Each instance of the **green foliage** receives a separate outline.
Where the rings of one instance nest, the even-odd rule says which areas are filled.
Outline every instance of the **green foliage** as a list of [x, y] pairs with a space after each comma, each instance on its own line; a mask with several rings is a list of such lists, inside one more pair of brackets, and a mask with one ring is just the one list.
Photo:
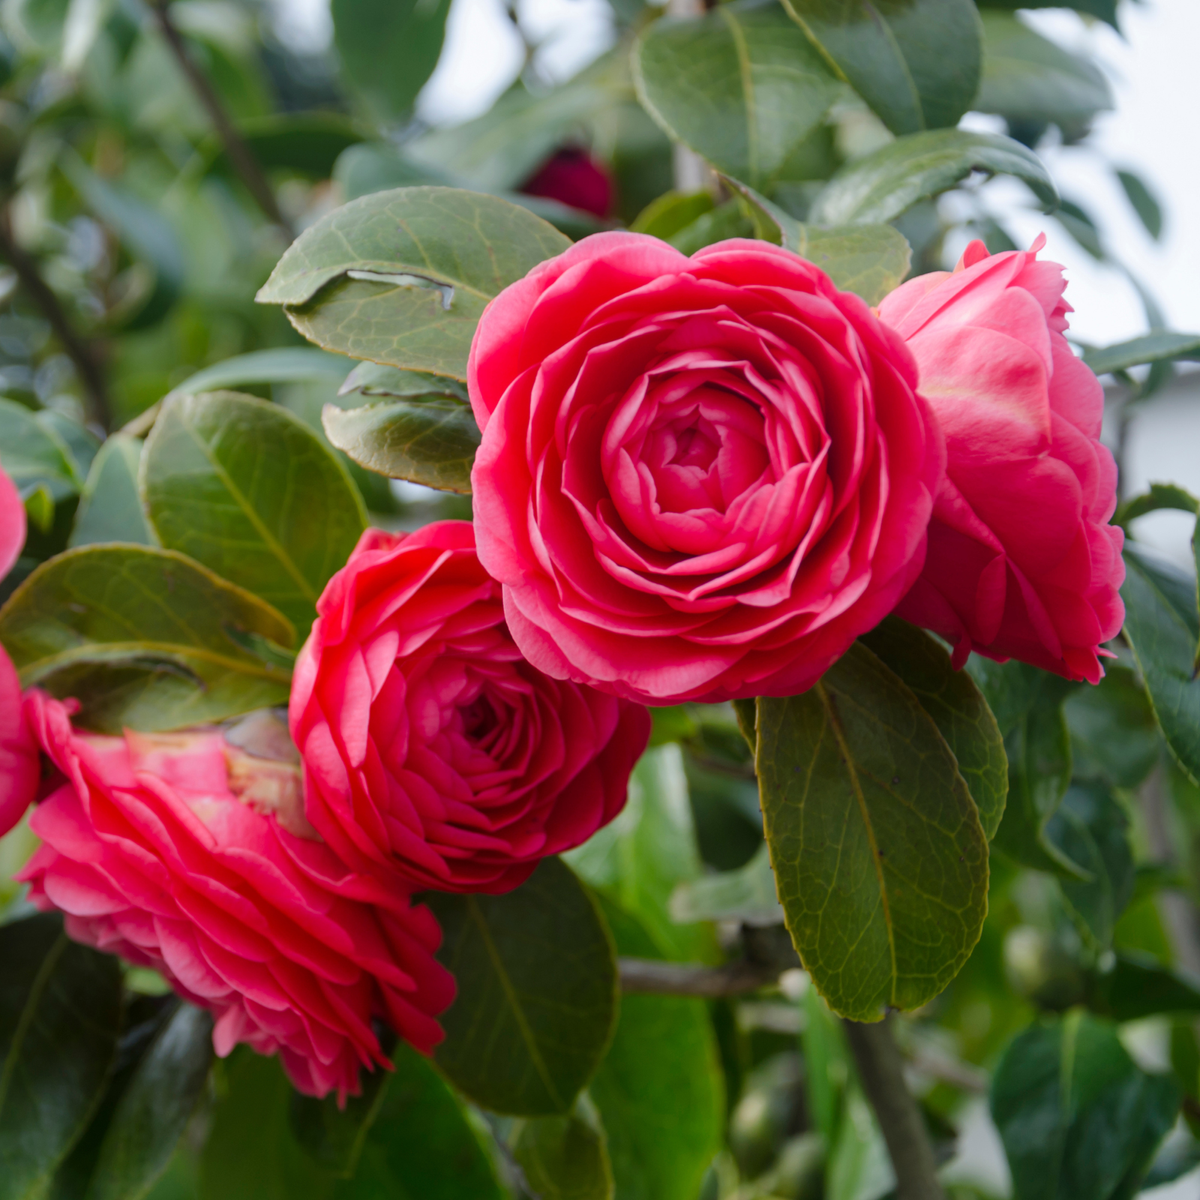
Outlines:
[[1097, 375], [1110, 374], [1127, 370], [1134, 366], [1178, 359], [1194, 361], [1200, 359], [1200, 334], [1160, 331], [1107, 347], [1088, 350], [1083, 359]]
[[290, 320], [303, 335], [326, 349], [395, 366], [464, 379], [470, 340], [486, 302], [537, 264], [567, 248], [569, 242], [553, 228], [524, 209], [497, 198], [445, 188], [419, 187], [374, 194], [344, 206], [310, 228], [287, 250], [257, 298], [261, 304], [282, 304]]
[[443, 929], [443, 943], [438, 957], [456, 977], [456, 1000], [441, 1019], [447, 1037], [435, 1053], [439, 1067], [462, 1093], [492, 1111], [532, 1116], [567, 1113], [594, 1072], [611, 1038], [617, 1010], [616, 970], [610, 936], [594, 901], [567, 867], [556, 858], [546, 858], [522, 886], [503, 896], [429, 894], [428, 901]]
[[72, 549], [34, 571], [0, 610], [0, 638], [21, 674], [23, 684], [81, 700], [80, 720], [101, 731], [119, 732], [124, 725], [145, 730], [173, 729], [287, 702], [290, 674], [278, 665], [278, 648], [292, 646], [295, 631], [279, 612], [179, 553], [149, 547], [105, 545]]
[[521, 1122], [513, 1143], [513, 1157], [523, 1173], [526, 1184], [543, 1200], [613, 1200], [614, 1182], [603, 1130], [599, 1128], [597, 1119], [580, 1104], [575, 1111], [565, 1116], [535, 1118]]
[[879, 1020], [886, 1006], [914, 1010], [940, 992], [966, 960], [977, 941], [986, 908], [987, 844], [975, 805], [945, 738], [905, 681], [862, 644], [857, 644], [808, 693], [787, 699], [758, 699], [756, 756], [768, 844], [789, 932], [817, 988], [836, 1012], [856, 1020]]
[[329, 577], [344, 564], [366, 525], [366, 512], [348, 474], [320, 440], [286, 409], [232, 391], [175, 396], [166, 401], [147, 440], [141, 472], [141, 494], [159, 542], [167, 549], [177, 550], [275, 606], [304, 637], [315, 616], [315, 603]]
[[25, 497], [44, 487], [55, 502], [78, 492], [83, 488], [90, 462], [81, 460], [63, 437], [63, 428], [49, 411], [34, 412], [14, 402], [0, 398], [0, 464]]
[[1121, 1045], [1114, 1027], [1077, 1010], [1060, 1020], [1031, 1027], [1013, 1041], [997, 1068], [992, 1089], [992, 1110], [1012, 1168], [1015, 1194], [1021, 1200], [1073, 1200], [1085, 1196], [1101, 1200], [1121, 1200], [1133, 1196], [1158, 1144], [1175, 1120], [1180, 1095], [1171, 1077], [1146, 1074], [1137, 1067]]
[[7, 1200], [44, 1195], [55, 1171], [84, 1130], [101, 1099], [108, 1074], [116, 1054], [121, 1020], [120, 972], [116, 959], [68, 940], [56, 915], [37, 915], [0, 928], [0, 1130], [0, 1196]]
[[142, 507], [138, 486], [138, 477], [142, 448], [140, 441], [127, 435], [115, 434], [106, 440], [93, 462], [82, 495], [69, 542], [72, 547], [109, 542], [120, 542], [150, 545], [156, 542]]
[[911, 0], [907, 3], [876, 4], [870, 0], [783, 0], [784, 6], [815, 45], [896, 135], [954, 126], [971, 105], [979, 88], [981, 63], [980, 22], [973, 0]]

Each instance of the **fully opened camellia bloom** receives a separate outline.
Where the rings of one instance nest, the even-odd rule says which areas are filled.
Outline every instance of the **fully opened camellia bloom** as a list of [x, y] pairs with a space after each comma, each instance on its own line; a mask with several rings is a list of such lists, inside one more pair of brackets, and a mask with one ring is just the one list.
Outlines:
[[214, 1046], [222, 1056], [242, 1041], [264, 1054], [277, 1053], [297, 1089], [311, 1095], [357, 1093], [360, 1067], [387, 1063], [372, 1022], [380, 1019], [425, 1053], [442, 1037], [436, 1017], [454, 996], [453, 979], [433, 958], [441, 933], [430, 911], [411, 904], [406, 893], [349, 871], [303, 822], [300, 775], [295, 766], [247, 754], [214, 729], [173, 734], [102, 736], [73, 729], [68, 705], [33, 691], [26, 700], [27, 715], [41, 747], [61, 773], [30, 819], [43, 844], [20, 874], [39, 908], [62, 910], [70, 937], [161, 972], [183, 997], [215, 1013]]
[[417, 885], [447, 891], [503, 892], [521, 884], [541, 858], [578, 845], [617, 814], [625, 803], [630, 772], [649, 740], [650, 718], [644, 707], [587, 688], [549, 678], [526, 663], [505, 626], [498, 585], [480, 566], [470, 522], [441, 521], [404, 536], [369, 530], [318, 601], [319, 616], [297, 663], [290, 707], [290, 729], [305, 762], [307, 819], [348, 863], [398, 871]]
[[[38, 750], [25, 718], [20, 684], [17, 673], [4, 648], [0, 644], [0, 837], [8, 832], [22, 817], [35, 795], [40, 775]], [[26, 529], [25, 511], [16, 487], [6, 473], [0, 467], [0, 581], [6, 576], [15, 562], [24, 544]]]
[[919, 364], [921, 392], [933, 408], [947, 438], [947, 472], [935, 506], [924, 571], [898, 610], [901, 616], [934, 630], [954, 643], [957, 666], [971, 650], [1002, 660], [1012, 657], [1071, 678], [1099, 682], [1101, 645], [1120, 630], [1125, 612], [1118, 590], [1123, 580], [1122, 531], [1108, 524], [1116, 505], [1116, 467], [1111, 453], [1099, 442], [1104, 392], [1092, 371], [1073, 355], [1063, 335], [1068, 323], [1062, 266], [1036, 259], [1044, 238], [1030, 251], [989, 255], [981, 241], [972, 243], [953, 273], [933, 273], [911, 280], [882, 301], [879, 315], [904, 338]]
[[916, 366], [902, 341], [854, 295], [839, 292], [815, 265], [765, 242], [734, 240], [712, 245], [688, 257], [648, 235], [605, 233], [584, 239], [505, 290], [488, 305], [475, 335], [468, 372], [471, 401], [484, 436], [472, 474], [479, 557], [502, 585], [508, 627], [530, 662], [553, 676], [592, 683], [617, 694], [658, 703], [791, 694], [811, 686], [848, 646], [890, 612], [921, 572], [928, 521], [943, 467], [940, 434], [917, 390]]

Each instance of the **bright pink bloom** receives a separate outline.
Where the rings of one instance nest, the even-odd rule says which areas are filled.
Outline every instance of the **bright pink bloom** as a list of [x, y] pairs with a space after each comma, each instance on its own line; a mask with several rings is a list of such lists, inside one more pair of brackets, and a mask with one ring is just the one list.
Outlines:
[[306, 816], [329, 845], [349, 863], [397, 868], [412, 882], [439, 890], [503, 892], [524, 881], [541, 858], [578, 845], [619, 812], [626, 800], [629, 773], [648, 742], [650, 722], [646, 709], [587, 688], [547, 678], [524, 661], [505, 626], [499, 588], [478, 563], [471, 523], [445, 520], [404, 536], [369, 530], [319, 600], [317, 621], [296, 665], [289, 720], [306, 769]]
[[982, 242], [971, 243], [954, 272], [923, 275], [895, 290], [880, 306], [880, 316], [906, 340], [920, 367], [920, 387], [945, 431], [948, 470], [934, 510], [924, 571], [897, 613], [953, 641], [958, 666], [972, 650], [1001, 661], [1012, 657], [1073, 679], [1100, 680], [1100, 645], [1119, 632], [1125, 611], [1118, 590], [1124, 578], [1123, 531], [1108, 524], [1116, 505], [1116, 466], [1100, 439], [1104, 393], [1094, 374], [1071, 351], [1062, 333], [1068, 326], [1062, 266], [1036, 260], [1044, 238], [1029, 251], [989, 255]]
[[564, 148], [552, 155], [520, 190], [525, 194], [552, 199], [603, 219], [613, 212], [614, 188], [609, 172], [595, 159], [584, 150], [577, 148]]
[[854, 295], [839, 292], [816, 265], [761, 241], [731, 240], [686, 256], [650, 236], [614, 232], [587, 237], [508, 288], [488, 304], [475, 336], [468, 369], [471, 401], [484, 434], [472, 476], [480, 560], [503, 585], [507, 625], [527, 658], [546, 673], [655, 703], [791, 694], [811, 686], [854, 640], [888, 614], [919, 574], [943, 453], [936, 425], [917, 392], [916, 364], [900, 340]]
[[65, 776], [33, 813], [32, 828], [45, 842], [21, 873], [35, 905], [63, 911], [70, 937], [161, 972], [185, 999], [214, 1011], [214, 1049], [223, 1057], [240, 1041], [267, 1055], [277, 1051], [296, 1088], [312, 1095], [357, 1093], [360, 1066], [388, 1065], [371, 1023], [377, 1017], [425, 1053], [442, 1037], [435, 1016], [451, 1002], [454, 981], [433, 957], [441, 935], [432, 913], [376, 880], [351, 873], [303, 822], [299, 769], [238, 751], [218, 730], [112, 737], [73, 730], [69, 706], [33, 691], [25, 706], [41, 746]]
[[[4, 648], [0, 644], [0, 837], [8, 832], [21, 818], [36, 794], [40, 772], [38, 750], [24, 717], [20, 684], [16, 671]], [[4, 578], [16, 560], [24, 544], [26, 529], [25, 511], [17, 489], [5, 472], [0, 467], [0, 581]]]

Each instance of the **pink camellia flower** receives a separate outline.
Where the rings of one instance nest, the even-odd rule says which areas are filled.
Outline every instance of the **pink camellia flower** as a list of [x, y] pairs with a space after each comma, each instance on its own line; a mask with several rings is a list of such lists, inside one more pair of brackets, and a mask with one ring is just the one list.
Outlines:
[[[0, 644], [0, 837], [8, 832], [22, 817], [35, 796], [40, 775], [38, 750], [24, 716], [21, 689], [17, 673], [4, 648]], [[5, 472], [0, 467], [0, 581], [6, 576], [16, 560], [24, 544], [26, 529], [25, 511], [17, 489]]]
[[1122, 530], [1107, 524], [1116, 506], [1116, 468], [1111, 454], [1099, 441], [1103, 409], [1103, 391], [1093, 372], [1073, 355], [1062, 333], [1068, 325], [1062, 266], [1036, 260], [1044, 238], [1029, 251], [989, 255], [982, 242], [971, 243], [954, 272], [923, 275], [898, 288], [882, 302], [879, 315], [905, 339], [919, 366], [921, 392], [936, 413], [947, 443], [947, 473], [935, 505], [924, 572], [897, 612], [953, 641], [957, 666], [971, 650], [1002, 661], [1012, 657], [1073, 679], [1100, 680], [1100, 645], [1118, 633], [1125, 613], [1118, 591], [1124, 577]]
[[349, 863], [396, 869], [415, 884], [440, 890], [500, 893], [524, 881], [541, 858], [578, 845], [617, 814], [625, 803], [629, 773], [648, 742], [650, 722], [646, 709], [591, 689], [550, 679], [525, 662], [505, 627], [499, 588], [478, 563], [471, 523], [444, 520], [403, 536], [369, 530], [318, 601], [318, 618], [296, 665], [289, 721], [306, 770], [306, 816], [331, 847]]
[[602, 218], [612, 215], [614, 188], [609, 172], [585, 150], [569, 146], [554, 153], [520, 189], [525, 194], [554, 200]]
[[263, 1054], [277, 1053], [297, 1089], [313, 1095], [358, 1093], [359, 1066], [388, 1065], [371, 1021], [379, 1018], [424, 1053], [442, 1037], [436, 1016], [453, 999], [454, 981], [433, 957], [441, 933], [430, 911], [411, 904], [406, 894], [349, 871], [303, 821], [300, 771], [295, 765], [250, 755], [214, 729], [175, 734], [103, 736], [72, 729], [69, 705], [32, 691], [25, 704], [39, 743], [62, 773], [61, 781], [37, 807], [30, 823], [44, 843], [20, 874], [38, 908], [62, 910], [70, 937], [161, 972], [182, 997], [215, 1013], [214, 1048], [222, 1057], [241, 1041]]
[[555, 677], [583, 681], [624, 696], [660, 703], [792, 694], [811, 686], [851, 643], [891, 611], [922, 570], [927, 526], [944, 456], [936, 424], [918, 393], [915, 363], [901, 341], [856, 296], [838, 291], [820, 269], [790, 252], [760, 241], [733, 240], [706, 247], [689, 258], [650, 236], [613, 232], [587, 237], [498, 294], [483, 313], [472, 347], [467, 376], [473, 408], [484, 433], [472, 475], [480, 559], [504, 587], [505, 614], [516, 643], [535, 666]]

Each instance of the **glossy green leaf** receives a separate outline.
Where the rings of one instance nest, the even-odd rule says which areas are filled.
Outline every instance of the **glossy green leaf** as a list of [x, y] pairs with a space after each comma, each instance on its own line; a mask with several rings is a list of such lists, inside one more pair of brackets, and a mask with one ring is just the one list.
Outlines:
[[94, 461], [86, 483], [69, 542], [72, 547], [107, 542], [123, 542], [151, 545], [155, 539], [145, 517], [138, 488], [138, 473], [142, 447], [141, 440], [122, 434], [113, 434], [104, 444]]
[[1114, 1026], [1076, 1010], [1062, 1019], [1029, 1027], [1010, 1044], [993, 1078], [991, 1107], [1012, 1171], [1015, 1196], [1021, 1200], [1118, 1200], [1132, 1197], [1160, 1142], [1175, 1120], [1181, 1094], [1170, 1076], [1149, 1075], [1138, 1068], [1122, 1046]]
[[938, 728], [957, 761], [958, 768], [974, 800], [985, 835], [993, 839], [1004, 812], [1008, 786], [1007, 758], [1000, 729], [980, 690], [968, 673], [954, 670], [949, 653], [930, 635], [896, 618], [889, 618], [860, 640], [905, 683]]
[[117, 959], [73, 942], [64, 935], [60, 916], [45, 913], [0, 927], [0, 1131], [0, 1199], [27, 1200], [45, 1195], [53, 1173], [84, 1130], [101, 1098], [116, 1053], [121, 1023], [121, 979]]
[[1137, 173], [1127, 170], [1117, 170], [1116, 175], [1128, 199], [1148, 233], [1156, 240], [1160, 239], [1163, 229], [1163, 212], [1158, 200], [1143, 179]]
[[349, 410], [326, 404], [322, 414], [323, 425], [330, 442], [361, 466], [376, 473], [458, 493], [471, 492], [470, 471], [482, 437], [470, 406], [455, 396], [434, 394], [413, 398], [395, 398]]
[[295, 327], [310, 340], [330, 350], [391, 365], [465, 379], [467, 354], [480, 314], [493, 297], [540, 262], [568, 248], [569, 240], [526, 210], [495, 197], [448, 188], [417, 187], [373, 194], [341, 207], [305, 231], [286, 252], [257, 297], [260, 302], [282, 304]]
[[1130, 641], [1160, 727], [1172, 753], [1193, 782], [1200, 781], [1200, 679], [1195, 676], [1194, 664], [1200, 628], [1195, 581], [1165, 562], [1148, 556], [1128, 542], [1125, 549], [1126, 577], [1120, 592], [1126, 608], [1125, 633]]
[[454, 397], [469, 404], [468, 392], [465, 383], [450, 377], [405, 370], [385, 364], [364, 361], [359, 363], [345, 378], [338, 392], [339, 397], [357, 393], [368, 396], [421, 397], [433, 394]]
[[68, 458], [76, 478], [86, 480], [92, 464], [100, 448], [100, 442], [95, 435], [76, 420], [56, 409], [43, 409], [35, 414], [35, 419], [41, 427], [54, 435], [66, 449]]
[[981, 9], [998, 9], [1011, 11], [1017, 9], [1068, 8], [1103, 19], [1115, 28], [1117, 27], [1117, 0], [977, 0]]
[[166, 1167], [203, 1091], [213, 1056], [211, 1014], [187, 1004], [180, 1004], [166, 1021], [139, 1062], [119, 1100], [105, 1136], [85, 1200], [135, 1200], [145, 1195]]
[[173, 394], [195, 394], [250, 385], [304, 382], [320, 379], [343, 380], [347, 372], [345, 357], [310, 347], [278, 347], [239, 355], [203, 368], [172, 389]]
[[883, 223], [892, 220], [918, 201], [947, 191], [974, 171], [1013, 175], [1026, 182], [1047, 209], [1056, 206], [1059, 200], [1051, 178], [1036, 155], [1016, 141], [999, 135], [956, 130], [938, 130], [904, 136], [876, 151], [848, 163], [837, 172], [815, 200], [808, 219], [822, 225]]
[[[588, 1090], [604, 1124], [616, 1187], [616, 1200], [696, 1200], [702, 1178], [723, 1142], [725, 1099], [717, 1044], [705, 1001], [680, 997], [633, 994], [622, 997], [620, 1017], [613, 1041]], [[641, 923], [613, 903], [604, 900], [604, 909], [621, 955], [643, 958], [661, 957], [654, 938]]]
[[670, 914], [670, 898], [678, 884], [699, 879], [703, 874], [681, 754], [677, 745], [665, 745], [645, 754], [635, 768], [630, 781], [629, 798], [621, 813], [583, 845], [563, 856], [587, 883], [610, 897], [645, 926], [663, 957], [687, 961], [711, 959], [716, 949], [709, 929], [677, 924]]
[[512, 1145], [513, 1158], [521, 1169], [529, 1189], [542, 1200], [614, 1200], [614, 1181], [605, 1138], [597, 1116], [581, 1103], [573, 1114], [536, 1118], [521, 1122]]
[[821, 122], [844, 88], [800, 29], [776, 6], [737, 2], [723, 5], [701, 19], [664, 19], [649, 25], [636, 42], [633, 53], [634, 76], [639, 98], [649, 113], [668, 134], [696, 151], [721, 171], [758, 187], [779, 176], [791, 156]]
[[1115, 924], [1133, 895], [1135, 880], [1133, 856], [1128, 837], [1129, 821], [1124, 810], [1103, 783], [1074, 784], [1067, 792], [1060, 806], [1047, 823], [1046, 838], [1070, 859], [1089, 872], [1090, 879], [1059, 879], [1062, 893], [1089, 943], [1101, 951], [1111, 947]]
[[949, 747], [913, 692], [874, 654], [859, 642], [807, 693], [786, 699], [758, 698], [757, 763], [768, 844], [789, 932], [815, 985], [836, 1012], [856, 1020], [879, 1020], [887, 1006], [911, 1011], [936, 996], [961, 968], [978, 939], [986, 909], [987, 843], [975, 805]]
[[1113, 108], [1112, 92], [1104, 74], [1090, 61], [1066, 51], [1032, 30], [1016, 17], [1001, 13], [984, 13], [983, 18], [984, 42], [984, 69], [979, 93], [971, 107], [977, 111], [997, 114], [1011, 121], [1055, 122], [1070, 129], [1089, 123], [1099, 112]]
[[1077, 689], [1066, 698], [1063, 710], [1071, 736], [1073, 771], [1077, 778], [1108, 779], [1115, 787], [1134, 788], [1146, 778], [1157, 762], [1160, 745], [1156, 718], [1144, 690], [1129, 667], [1108, 663], [1104, 677], [1097, 686]]
[[1084, 360], [1098, 376], [1127, 370], [1135, 366], [1179, 359], [1196, 361], [1200, 359], [1200, 334], [1165, 331], [1157, 331], [1141, 337], [1106, 347], [1090, 349], [1084, 355]]
[[16, 485], [22, 496], [30, 495], [42, 487], [46, 488], [52, 500], [57, 501], [81, 491], [86, 475], [86, 468], [81, 472], [72, 454], [55, 427], [38, 418], [44, 416], [8, 399], [0, 398], [0, 464]]
[[894, 134], [903, 134], [954, 126], [971, 105], [979, 87], [982, 51], [979, 15], [971, 0], [782, 0], [787, 11]]
[[667, 240], [713, 209], [715, 204], [712, 194], [706, 190], [686, 193], [672, 190], [657, 198], [640, 213], [630, 226], [631, 230]]
[[821, 268], [839, 289], [853, 292], [872, 305], [877, 304], [903, 281], [911, 266], [911, 249], [903, 234], [889, 225], [861, 225], [827, 228], [802, 223], [746, 185], [730, 178], [729, 185], [743, 196], [760, 221], [759, 236], [775, 241]]
[[680, 252], [689, 256], [706, 246], [732, 238], [754, 236], [754, 224], [736, 200], [730, 200], [704, 213], [666, 240]]
[[543, 860], [528, 881], [513, 891], [501, 896], [426, 894], [444, 933], [438, 959], [456, 976], [456, 1000], [440, 1019], [447, 1036], [434, 1055], [442, 1071], [463, 1094], [491, 1111], [534, 1116], [566, 1113], [593, 1074], [608, 1045], [616, 1017], [617, 975], [611, 940], [595, 902], [564, 863], [553, 857]]
[[670, 914], [679, 923], [705, 921], [735, 921], [752, 926], [770, 926], [784, 923], [784, 913], [777, 897], [774, 874], [771, 866], [768, 847], [764, 844], [748, 864], [736, 870], [711, 874], [678, 886], [672, 895], [669, 908]]
[[273, 605], [291, 621], [302, 638], [315, 618], [315, 603], [330, 576], [344, 565], [366, 525], [366, 512], [345, 469], [303, 423], [284, 408], [232, 391], [173, 396], [165, 403], [145, 447], [140, 484], [147, 512], [163, 547], [182, 552]]
[[295, 1092], [290, 1096], [289, 1119], [292, 1134], [308, 1155], [325, 1170], [340, 1178], [352, 1178], [356, 1171], [370, 1130], [379, 1116], [387, 1091], [390, 1076], [385, 1070], [360, 1073], [360, 1094], [348, 1097], [341, 1103], [334, 1092], [320, 1099]]
[[994, 839], [996, 846], [1023, 865], [1077, 879], [1088, 879], [1087, 869], [1073, 861], [1046, 836], [1046, 825], [1058, 808], [1070, 782], [1072, 770], [1070, 735], [1062, 709], [1063, 701], [1075, 688], [1060, 677], [1014, 661], [1002, 665], [974, 655], [967, 664], [996, 718], [1005, 743], [1009, 781], [1006, 806]]
[[1147, 955], [1129, 951], [1120, 951], [1115, 956], [1112, 967], [1097, 978], [1094, 994], [1089, 1001], [1091, 1008], [1120, 1022], [1167, 1014], [1200, 1014], [1200, 989], [1194, 981]]
[[72, 549], [34, 570], [0, 610], [0, 639], [21, 673], [23, 686], [39, 686], [56, 695], [79, 698], [82, 723], [102, 731], [119, 732], [123, 726], [148, 731], [179, 728], [288, 702], [290, 673], [276, 664], [277, 648], [291, 646], [295, 632], [283, 616], [262, 601], [224, 581], [181, 554], [147, 547], [110, 545]]
[[433, 72], [441, 52], [451, 0], [332, 0], [331, 10], [334, 27], [334, 41], [343, 69], [343, 77], [352, 90], [364, 98], [372, 112], [383, 123], [406, 117], [421, 88]]
[[1194, 515], [1200, 512], [1200, 501], [1184, 489], [1175, 484], [1151, 483], [1148, 490], [1123, 502], [1118, 508], [1114, 518], [1114, 523], [1125, 525], [1143, 515], [1165, 509], [1186, 512]]

